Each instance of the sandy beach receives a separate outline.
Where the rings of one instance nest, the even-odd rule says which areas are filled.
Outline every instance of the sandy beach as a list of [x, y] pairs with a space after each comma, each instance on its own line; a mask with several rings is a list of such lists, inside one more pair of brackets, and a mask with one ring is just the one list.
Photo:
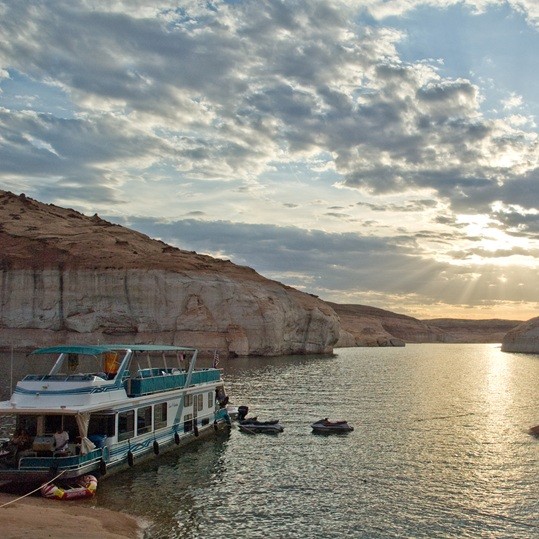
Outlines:
[[0, 493], [0, 534], [3, 539], [14, 539], [25, 538], [40, 539], [61, 537], [65, 539], [77, 538], [94, 539], [123, 539], [128, 538], [135, 539], [143, 537], [143, 525], [135, 517], [101, 508], [97, 509], [80, 501], [67, 501], [53, 500], [37, 497], [26, 497], [8, 505], [3, 505], [18, 498], [16, 496]]

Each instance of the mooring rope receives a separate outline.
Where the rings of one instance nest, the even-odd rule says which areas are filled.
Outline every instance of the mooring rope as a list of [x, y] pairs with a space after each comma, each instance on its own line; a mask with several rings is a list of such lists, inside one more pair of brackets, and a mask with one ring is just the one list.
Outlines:
[[44, 483], [34, 490], [26, 494], [8, 502], [2, 505], [0, 505], [0, 508], [2, 508], [13, 503], [22, 499], [36, 492], [41, 489], [44, 485], [52, 483], [62, 475], [64, 474], [66, 470], [64, 470], [61, 472], [55, 477], [48, 481], [48, 482]]

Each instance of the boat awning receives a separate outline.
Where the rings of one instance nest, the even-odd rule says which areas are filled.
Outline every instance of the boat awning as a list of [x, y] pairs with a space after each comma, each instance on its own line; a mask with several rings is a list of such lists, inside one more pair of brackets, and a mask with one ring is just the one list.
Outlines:
[[0, 404], [0, 416], [11, 415], [74, 415], [87, 412], [92, 413], [98, 413], [102, 415], [111, 415], [115, 413], [115, 411], [109, 408], [103, 410], [102, 405], [82, 406], [59, 406], [50, 407], [46, 406], [41, 408], [18, 406], [13, 406], [10, 401], [2, 401]]
[[61, 346], [56, 346], [37, 349], [31, 352], [31, 354], [59, 354], [64, 353], [71, 354], [98, 355], [104, 353], [113, 349], [120, 349], [123, 347], [118, 347], [112, 348], [109, 346], [95, 345], [97, 346], [79, 346], [63, 345]]
[[36, 349], [30, 354], [59, 354], [63, 353], [68, 354], [97, 355], [111, 351], [124, 350], [156, 352], [178, 351], [176, 352], [189, 351], [193, 352], [197, 350], [189, 347], [182, 347], [165, 345], [137, 344], [109, 344], [105, 345], [61, 345]]

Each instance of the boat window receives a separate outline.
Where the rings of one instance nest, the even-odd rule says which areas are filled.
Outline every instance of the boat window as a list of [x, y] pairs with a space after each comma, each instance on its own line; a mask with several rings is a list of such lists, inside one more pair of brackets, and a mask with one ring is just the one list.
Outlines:
[[203, 398], [203, 394], [200, 394], [196, 396], [197, 402], [197, 411], [202, 411], [203, 409], [203, 403], [204, 399]]
[[103, 370], [106, 374], [108, 379], [113, 379], [117, 373], [121, 362], [118, 352], [108, 352], [103, 355]]
[[192, 406], [193, 402], [193, 396], [189, 394], [184, 396], [184, 407], [188, 407]]
[[74, 354], [70, 353], [67, 358], [67, 369], [69, 374], [71, 374], [75, 373], [78, 368], [79, 364], [79, 358], [78, 354]]
[[193, 428], [193, 415], [191, 414], [186, 414], [184, 417], [184, 432], [188, 432], [192, 430]]
[[[68, 353], [64, 355], [62, 360], [54, 366], [50, 373], [49, 379], [65, 379], [67, 376], [80, 375], [91, 373], [98, 373], [103, 371], [103, 358], [99, 355], [93, 355]], [[35, 355], [34, 357], [39, 357], [39, 355]]]
[[151, 405], [146, 407], [140, 408], [137, 411], [137, 435], [139, 435], [150, 431], [152, 424], [152, 409]]
[[213, 392], [208, 392], [208, 408], [210, 408], [210, 409], [214, 407], [214, 392], [212, 391]]
[[130, 410], [118, 414], [118, 440], [120, 441], [125, 440], [134, 436], [134, 410]]
[[115, 432], [115, 414], [105, 414], [107, 415], [92, 414], [90, 420], [88, 431], [88, 435], [104, 435], [108, 437], [114, 436]]
[[154, 429], [165, 427], [167, 424], [167, 414], [168, 406], [166, 402], [164, 403], [154, 405]]

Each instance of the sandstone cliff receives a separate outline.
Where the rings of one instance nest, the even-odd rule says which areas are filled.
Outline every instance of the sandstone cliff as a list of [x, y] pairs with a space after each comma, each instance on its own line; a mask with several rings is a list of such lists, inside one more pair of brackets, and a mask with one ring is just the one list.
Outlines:
[[0, 191], [0, 346], [23, 348], [55, 343], [136, 342], [154, 342], [195, 346], [207, 352], [217, 349], [224, 355], [274, 355], [330, 352], [338, 338], [339, 324], [337, 315], [327, 304], [317, 298], [263, 277], [250, 268], [237, 266], [230, 262], [178, 249], [139, 233], [103, 220], [96, 215], [88, 217], [75, 211], [41, 203], [21, 195]]
[[521, 321], [503, 320], [470, 320], [448, 319], [419, 320], [415, 318], [376, 308], [362, 305], [347, 305], [328, 303], [339, 315], [341, 322], [341, 332], [336, 347], [369, 346], [402, 346], [406, 343], [480, 343], [501, 342], [506, 332], [518, 325]]
[[508, 352], [539, 353], [539, 317], [537, 317], [519, 325], [507, 333], [504, 337], [502, 343], [502, 350]]
[[467, 343], [501, 343], [505, 335], [511, 330], [518, 326], [523, 321], [513, 320], [492, 319], [476, 320], [450, 319], [432, 319], [423, 321], [430, 325], [438, 328], [446, 334], [451, 335], [454, 342]]
[[341, 322], [341, 334], [335, 347], [366, 346], [404, 346], [406, 342], [445, 342], [446, 337], [442, 330], [431, 327], [415, 318], [372, 307], [361, 305], [342, 304], [328, 303], [339, 315]]

